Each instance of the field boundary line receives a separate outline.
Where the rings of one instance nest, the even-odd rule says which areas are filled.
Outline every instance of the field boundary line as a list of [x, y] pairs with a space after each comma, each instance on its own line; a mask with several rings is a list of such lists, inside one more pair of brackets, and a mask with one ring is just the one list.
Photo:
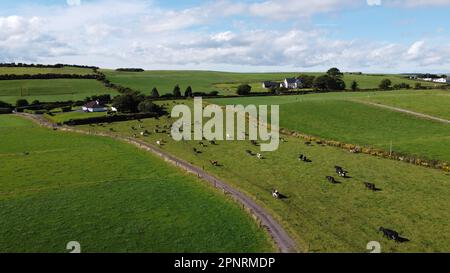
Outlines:
[[137, 139], [118, 136], [106, 133], [98, 133], [81, 130], [65, 126], [61, 127], [57, 126], [40, 116], [23, 113], [17, 113], [16, 115], [26, 118], [45, 127], [60, 131], [72, 132], [87, 135], [100, 136], [107, 137], [122, 141], [135, 146], [142, 150], [149, 152], [161, 158], [165, 161], [187, 172], [195, 175], [199, 178], [210, 183], [215, 188], [230, 196], [235, 201], [242, 205], [245, 210], [256, 220], [260, 227], [263, 227], [269, 234], [281, 253], [294, 253], [298, 251], [297, 245], [287, 232], [263, 207], [259, 205], [251, 198], [234, 188], [224, 181], [208, 173], [201, 168], [193, 165], [186, 161], [172, 155], [156, 146]]
[[365, 101], [359, 100], [350, 100], [358, 103], [365, 104], [381, 108], [383, 108], [391, 110], [398, 112], [405, 113], [419, 118], [431, 120], [443, 123], [450, 124], [450, 120], [429, 115], [421, 113], [416, 112], [409, 110], [397, 107], [385, 105], [383, 104]]

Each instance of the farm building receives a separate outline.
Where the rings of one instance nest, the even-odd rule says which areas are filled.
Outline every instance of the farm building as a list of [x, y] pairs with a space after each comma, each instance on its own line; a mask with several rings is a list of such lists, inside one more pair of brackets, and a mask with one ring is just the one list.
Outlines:
[[108, 111], [108, 109], [105, 105], [101, 103], [97, 100], [98, 101], [92, 101], [85, 104], [82, 108], [83, 111], [88, 112], [104, 112]]
[[298, 89], [302, 87], [302, 83], [300, 79], [292, 78], [286, 78], [283, 84], [284, 87], [290, 89]]
[[262, 87], [268, 89], [272, 88], [276, 88], [282, 86], [282, 83], [275, 82], [269, 81], [265, 81], [264, 83], [263, 81]]
[[433, 79], [433, 82], [440, 83], [448, 83], [449, 81], [449, 79], [447, 78], [436, 78], [438, 79]]

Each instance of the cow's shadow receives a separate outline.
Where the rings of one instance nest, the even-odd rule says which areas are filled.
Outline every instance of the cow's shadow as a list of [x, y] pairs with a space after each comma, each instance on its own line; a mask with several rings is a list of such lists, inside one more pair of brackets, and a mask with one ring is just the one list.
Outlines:
[[399, 236], [397, 240], [396, 241], [396, 242], [401, 243], [411, 242], [410, 241], [410, 240], [404, 237]]
[[284, 199], [288, 199], [288, 196], [287, 196], [283, 194], [279, 193], [279, 195], [278, 199], [283, 200]]

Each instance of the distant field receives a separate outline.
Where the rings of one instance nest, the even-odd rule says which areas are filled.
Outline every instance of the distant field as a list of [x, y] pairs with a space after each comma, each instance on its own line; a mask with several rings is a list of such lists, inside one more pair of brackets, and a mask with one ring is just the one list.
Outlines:
[[[146, 94], [150, 94], [153, 87], [158, 87], [160, 94], [171, 93], [175, 85], [179, 84], [183, 92], [190, 85], [194, 92], [199, 92], [224, 91], [214, 85], [220, 83], [234, 83], [251, 82], [269, 80], [279, 80], [285, 77], [289, 77], [297, 75], [297, 73], [271, 73], [267, 74], [255, 73], [234, 73], [224, 72], [202, 71], [147, 71], [138, 73], [122, 72], [118, 72], [110, 70], [102, 70], [106, 75], [108, 79], [115, 83], [141, 91]], [[232, 91], [223, 93], [235, 93], [235, 89]]]
[[[344, 77], [347, 87], [349, 90], [353, 81], [357, 81], [359, 85], [359, 88], [364, 89], [373, 89], [378, 87], [382, 80], [387, 78], [392, 81], [392, 85], [404, 83], [410, 84], [413, 89], [415, 85], [418, 81], [409, 79], [404, 77], [400, 75], [395, 75], [385, 74], [387, 75], [377, 74], [374, 75], [368, 74], [359, 75], [355, 74], [345, 74]], [[437, 87], [442, 84], [437, 84], [428, 82], [424, 82], [420, 81], [423, 86], [428, 86]]]
[[[354, 154], [335, 148], [316, 145], [306, 146], [302, 140], [285, 136], [287, 142], [281, 143], [278, 151], [263, 154], [265, 159], [261, 160], [247, 154], [246, 149], [259, 153], [259, 147], [255, 147], [248, 141], [218, 141], [216, 145], [201, 146], [198, 141], [174, 142], [167, 134], [153, 133], [155, 129], [172, 124], [173, 119], [161, 118], [159, 120], [145, 119], [142, 124], [135, 121], [114, 123], [104, 126], [79, 126], [84, 129], [109, 132], [112, 127], [115, 133], [130, 137], [134, 132], [131, 127], [141, 125], [152, 134], [148, 137], [137, 137], [153, 145], [159, 138], [167, 141], [162, 149], [178, 156], [233, 184], [268, 209], [293, 235], [303, 250], [311, 252], [367, 252], [366, 246], [369, 241], [380, 241], [383, 252], [447, 252], [450, 241], [450, 235], [447, 231], [450, 227], [450, 211], [446, 209], [450, 201], [450, 176], [441, 171], [415, 166], [401, 162], [377, 158], [362, 154]], [[411, 242], [402, 244], [397, 244], [382, 237], [378, 230], [381, 225], [398, 231]], [[334, 165], [339, 165], [349, 170], [352, 178], [340, 180], [343, 184], [333, 185], [328, 183], [324, 176], [335, 175]], [[286, 195], [287, 199], [278, 200], [271, 197], [270, 192], [274, 187]], [[370, 192], [364, 188], [363, 181], [375, 183], [382, 191]], [[312, 163], [304, 163], [297, 160], [300, 152], [311, 159]], [[218, 160], [222, 167], [215, 167], [210, 164], [209, 160]], [[194, 147], [202, 153], [193, 153]]]
[[[343, 78], [346, 84], [347, 90], [350, 90], [353, 81], [357, 81], [360, 89], [376, 89], [379, 85], [382, 80], [387, 78], [392, 81], [392, 86], [396, 84], [407, 83], [413, 88], [418, 81], [407, 79], [399, 75], [372, 75], [368, 74], [360, 75], [349, 74], [345, 74]], [[225, 93], [234, 93], [239, 83], [222, 83], [220, 84], [213, 85]], [[268, 92], [262, 86], [261, 80], [257, 82], [248, 82], [252, 87], [252, 92]], [[424, 86], [438, 87], [441, 84], [437, 84], [428, 82], [419, 82]], [[317, 76], [323, 73], [303, 73], [306, 74], [313, 75]], [[296, 74], [299, 75], [300, 73]]]
[[[450, 99], [444, 91], [425, 91], [402, 91], [400, 92], [341, 93], [319, 94], [300, 96], [218, 99], [209, 101], [219, 104], [280, 104], [280, 126], [289, 129], [320, 137], [327, 139], [368, 146], [389, 150], [392, 141], [394, 151], [406, 153], [434, 159], [450, 161], [450, 132], [450, 125], [427, 120], [421, 119], [402, 113], [354, 102], [353, 100], [369, 100], [381, 98], [389, 101], [389, 97], [408, 102], [412, 105], [423, 105], [415, 108], [417, 110], [433, 108], [433, 113], [446, 115]], [[428, 98], [432, 98], [429, 102], [425, 102]]]
[[83, 252], [257, 252], [274, 251], [268, 237], [239, 206], [194, 177], [186, 174], [155, 157], [132, 146], [107, 138], [85, 136], [48, 130], [34, 125], [29, 121], [3, 114], [0, 118], [0, 164], [1, 168], [0, 185], [0, 252], [68, 252], [65, 245], [70, 241], [79, 241]]
[[102, 83], [96, 80], [82, 79], [53, 79], [49, 80], [22, 80], [0, 81], [0, 101], [3, 101], [13, 103], [18, 99], [26, 99], [30, 101], [37, 99], [41, 101], [52, 101], [75, 100], [81, 100], [88, 96], [104, 94], [109, 94], [114, 95], [118, 94], [115, 90], [104, 87]]
[[[204, 92], [219, 91], [223, 94], [235, 94], [238, 84], [247, 83], [253, 87], [253, 92], [268, 92], [262, 86], [262, 81], [272, 80], [277, 81], [281, 81], [288, 77], [294, 77], [304, 73], [299, 72], [281, 73], [234, 73], [206, 71], [147, 71], [138, 73], [128, 72], [120, 72], [109, 70], [102, 70], [106, 75], [108, 79], [115, 83], [138, 90], [149, 95], [153, 87], [158, 87], [160, 94], [171, 93], [175, 85], [179, 84], [183, 92], [189, 84], [193, 88], [194, 92]], [[399, 75], [361, 75], [345, 74], [344, 79], [349, 89], [353, 80], [358, 81], [360, 89], [365, 89], [378, 88], [378, 86], [383, 79], [388, 78], [392, 80], [393, 84], [408, 83], [413, 87], [417, 81], [404, 78]], [[421, 85], [428, 86], [433, 86], [436, 84], [424, 82]], [[305, 73], [303, 74], [320, 75], [324, 73]]]
[[0, 67], [0, 75], [6, 74], [10, 74], [21, 75], [27, 74], [31, 75], [36, 74], [71, 74], [84, 75], [93, 74], [93, 70], [92, 69], [84, 68], [73, 67], [53, 68], [48, 68], [26, 67]]
[[431, 91], [416, 92], [400, 93], [389, 93], [372, 96], [368, 98], [361, 98], [361, 100], [396, 107], [430, 115], [450, 120], [450, 91], [436, 91]]

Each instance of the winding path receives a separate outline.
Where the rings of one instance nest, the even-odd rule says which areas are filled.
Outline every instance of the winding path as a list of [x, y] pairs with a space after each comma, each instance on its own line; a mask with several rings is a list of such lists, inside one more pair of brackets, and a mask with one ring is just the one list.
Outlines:
[[450, 124], [450, 120], [445, 119], [425, 114], [412, 111], [401, 108], [390, 106], [385, 105], [377, 103], [370, 102], [358, 100], [353, 100], [356, 102], [365, 104], [373, 106], [387, 109], [412, 115], [421, 118], [435, 121], [443, 123]]
[[16, 115], [29, 119], [45, 127], [62, 131], [76, 132], [82, 134], [110, 137], [136, 146], [141, 149], [148, 151], [160, 157], [166, 161], [188, 172], [193, 174], [206, 181], [232, 198], [243, 206], [254, 218], [262, 227], [266, 229], [276, 244], [280, 252], [285, 253], [290, 253], [297, 252], [296, 243], [288, 234], [284, 229], [264, 208], [259, 205], [252, 199], [236, 189], [232, 187], [224, 181], [206, 172], [202, 169], [193, 165], [186, 161], [176, 157], [157, 147], [143, 141], [132, 138], [123, 137], [106, 133], [93, 133], [66, 126], [56, 126], [41, 116], [22, 113], [17, 113]]

